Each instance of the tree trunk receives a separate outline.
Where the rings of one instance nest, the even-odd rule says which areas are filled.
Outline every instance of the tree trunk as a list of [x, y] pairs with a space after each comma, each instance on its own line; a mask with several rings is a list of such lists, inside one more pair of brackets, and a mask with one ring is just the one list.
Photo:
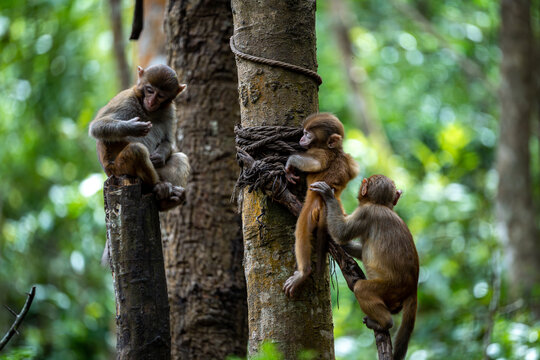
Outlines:
[[379, 136], [384, 135], [380, 126], [373, 117], [369, 110], [366, 98], [363, 91], [361, 83], [357, 80], [353, 73], [354, 69], [354, 64], [353, 62], [355, 57], [349, 33], [352, 21], [351, 18], [356, 15], [348, 9], [348, 5], [342, 0], [334, 0], [329, 3], [331, 14], [331, 18], [332, 28], [340, 53], [339, 57], [342, 63], [345, 77], [348, 82], [350, 93], [347, 100], [355, 122], [365, 135], [369, 136], [374, 133]]
[[121, 0], [109, 0], [110, 10], [111, 25], [113, 33], [113, 47], [117, 68], [118, 76], [121, 90], [129, 88], [131, 84], [130, 73], [131, 73], [127, 62], [125, 51], [125, 45], [124, 34], [122, 25], [122, 21]]
[[531, 185], [529, 141], [531, 137], [532, 123], [533, 85], [533, 48], [530, 18], [530, 2], [526, 0], [502, 0], [501, 13], [502, 18], [501, 39], [501, 47], [503, 55], [501, 66], [501, 87], [500, 92], [501, 106], [500, 137], [497, 158], [497, 168], [499, 176], [497, 203], [498, 233], [505, 247], [506, 259], [510, 266], [511, 285], [518, 294], [530, 302], [538, 316], [540, 312], [540, 300], [531, 298], [533, 287], [540, 283], [540, 249], [538, 245], [538, 230], [536, 226]]
[[226, 0], [170, 0], [166, 15], [166, 27], [169, 63], [177, 71], [180, 81], [188, 84], [187, 89], [179, 98], [177, 103], [179, 126], [177, 137], [179, 148], [188, 155], [192, 169], [186, 192], [186, 204], [166, 214], [165, 253], [171, 311], [172, 353], [173, 359], [225, 359], [227, 355], [245, 356], [247, 345], [247, 314], [245, 282], [242, 265], [243, 251], [240, 215], [236, 213], [236, 205], [231, 202], [231, 195], [238, 173], [234, 137], [234, 126], [239, 120], [236, 66], [228, 44], [233, 29], [230, 2]]
[[[275, 342], [286, 359], [296, 359], [301, 350], [315, 350], [318, 359], [334, 359], [333, 330], [328, 270], [325, 263], [322, 276], [312, 276], [295, 299], [287, 299], [282, 290], [283, 283], [295, 271], [294, 240], [295, 217], [290, 214], [286, 208], [273, 202], [259, 192], [249, 193], [245, 190], [243, 199], [244, 261], [248, 293], [249, 344], [248, 352], [251, 357], [256, 353], [263, 341]], [[272, 0], [257, 2], [232, 0], [235, 29], [234, 41], [238, 50], [248, 54], [289, 63], [309, 69], [316, 70], [315, 15], [315, 0], [286, 1]], [[266, 125], [300, 126], [304, 118], [318, 110], [317, 86], [313, 79], [291, 71], [248, 61], [237, 58], [242, 127]]]
[[[166, 38], [163, 24], [166, 5], [166, 0], [144, 0], [143, 6], [144, 20], [143, 30], [137, 42], [137, 53], [138, 65], [144, 68], [156, 64], [163, 64], [167, 62], [166, 45]], [[134, 75], [137, 72], [133, 71]]]
[[153, 194], [142, 195], [140, 179], [110, 177], [105, 183], [104, 189], [107, 235], [116, 301], [117, 349], [117, 359], [123, 360], [152, 359], [170, 359], [170, 343], [169, 310], [163, 258], [158, 210]]

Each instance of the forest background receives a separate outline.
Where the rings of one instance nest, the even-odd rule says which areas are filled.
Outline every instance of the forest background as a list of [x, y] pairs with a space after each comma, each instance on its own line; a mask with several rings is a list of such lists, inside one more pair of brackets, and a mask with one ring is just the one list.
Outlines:
[[[421, 260], [418, 320], [409, 350], [409, 359], [477, 359], [486, 351], [490, 359], [538, 359], [540, 355], [540, 323], [525, 299], [510, 291], [505, 250], [498, 237], [495, 206], [498, 178], [494, 163], [499, 136], [500, 101], [499, 95], [501, 52], [499, 45], [500, 3], [488, 0], [414, 1], [344, 0], [347, 9], [334, 9], [329, 1], [318, 1], [317, 28], [318, 71], [324, 80], [319, 92], [320, 110], [333, 112], [344, 122], [347, 130], [345, 148], [360, 163], [361, 175], [350, 184], [341, 199], [349, 213], [356, 207], [356, 194], [362, 177], [381, 172], [391, 177], [405, 193], [396, 209], [408, 224], [414, 236]], [[20, 332], [0, 358], [109, 359], [114, 351], [114, 301], [110, 271], [99, 264], [105, 238], [102, 185], [105, 179], [95, 155], [95, 142], [87, 136], [87, 126], [99, 108], [121, 89], [116, 70], [108, 3], [104, 1], [34, 0], [29, 1], [3, 0], [0, 12], [0, 123], [0, 303], [19, 310], [31, 285], [37, 285], [36, 299]], [[333, 289], [335, 346], [338, 359], [370, 359], [374, 357], [373, 334], [362, 325], [363, 315], [340, 275]], [[536, 207], [535, 220], [539, 224], [540, 172], [539, 136], [532, 136], [530, 144], [532, 185]], [[7, 331], [13, 319], [7, 310], [0, 310], [0, 333]], [[537, 0], [532, 8], [533, 30], [539, 38], [540, 8]], [[131, 21], [132, 3], [124, 0], [124, 23], [127, 31]], [[127, 55], [134, 55], [132, 42], [127, 47]], [[135, 75], [135, 63], [130, 59], [130, 72]], [[536, 117], [534, 128], [539, 135], [539, 123]], [[336, 287], [340, 288], [338, 305]]]

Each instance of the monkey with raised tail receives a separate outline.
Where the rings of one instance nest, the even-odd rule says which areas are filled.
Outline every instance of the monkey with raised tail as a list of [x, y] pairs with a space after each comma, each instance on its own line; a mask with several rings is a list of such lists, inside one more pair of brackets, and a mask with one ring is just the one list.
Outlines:
[[105, 106], [101, 109], [89, 126], [89, 134], [97, 140], [97, 151], [99, 160], [107, 176], [131, 175], [139, 177], [145, 185], [149, 185], [156, 194], [160, 210], [168, 210], [182, 203], [185, 197], [184, 190], [190, 170], [188, 159], [184, 153], [174, 151], [175, 139], [175, 107], [173, 101], [179, 93], [186, 89], [186, 84], [180, 84], [175, 71], [166, 65], [155, 65], [144, 69], [138, 66], [138, 80], [136, 85], [119, 93]]
[[358, 196], [359, 206], [351, 215], [345, 216], [330, 186], [324, 182], [316, 182], [310, 185], [310, 190], [319, 193], [327, 206], [327, 224], [330, 235], [341, 244], [349, 244], [352, 239], [360, 237], [361, 247], [357, 246], [357, 256], [363, 261], [367, 275], [367, 280], [358, 280], [354, 285], [354, 293], [362, 310], [366, 315], [364, 322], [368, 328], [375, 330], [387, 330], [393, 326], [392, 314], [397, 314], [403, 309], [402, 322], [394, 342], [394, 360], [404, 360], [415, 322], [417, 305], [417, 290], [419, 270], [419, 260], [413, 238], [406, 224], [393, 210], [401, 195], [401, 191], [396, 189], [393, 181], [382, 175], [375, 175], [363, 180]]

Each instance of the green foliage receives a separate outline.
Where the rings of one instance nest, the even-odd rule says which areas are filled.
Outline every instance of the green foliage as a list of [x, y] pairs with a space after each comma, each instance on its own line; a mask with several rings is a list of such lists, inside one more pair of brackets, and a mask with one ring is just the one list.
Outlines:
[[5, 355], [0, 355], [0, 360], [17, 360], [32, 359], [35, 355], [35, 351], [31, 348], [17, 348], [19, 349], [14, 349]]
[[[278, 349], [276, 344], [269, 342], [264, 342], [261, 344], [259, 352], [249, 359], [253, 360], [283, 360], [283, 356]], [[235, 356], [231, 356], [226, 359], [231, 360], [242, 360], [242, 358]], [[306, 360], [311, 359], [300, 356], [300, 360]]]
[[[375, 173], [383, 173], [391, 177], [404, 192], [396, 210], [408, 224], [415, 238], [421, 262], [418, 318], [408, 354], [411, 359], [480, 359], [488, 343], [488, 355], [494, 359], [538, 359], [540, 346], [537, 335], [540, 325], [523, 305], [509, 312], [504, 311], [515, 299], [503, 289], [493, 333], [484, 345], [491, 317], [488, 307], [493, 296], [495, 273], [501, 272], [500, 247], [495, 234], [493, 208], [497, 180], [493, 162], [497, 136], [498, 100], [496, 94], [498, 81], [500, 53], [497, 43], [498, 3], [486, 1], [408, 2], [394, 0], [386, 1], [345, 1], [350, 8], [346, 15], [352, 26], [349, 32], [355, 56], [352, 72], [346, 75], [332, 32], [330, 10], [324, 2], [318, 9], [318, 44], [319, 68], [324, 80], [320, 93], [320, 111], [333, 111], [344, 121], [348, 129], [345, 147], [360, 162], [361, 172], [341, 197], [348, 212], [357, 206], [356, 196], [361, 179]], [[343, 280], [339, 278], [339, 308], [334, 308], [337, 359], [374, 359], [376, 355], [373, 333], [362, 324], [363, 313]], [[367, 137], [357, 130], [358, 124], [351, 104], [355, 102], [346, 76], [352, 76], [362, 89], [371, 116], [382, 125], [390, 146], [373, 136]], [[416, 8], [424, 18], [424, 23], [409, 15]], [[509, 335], [521, 330], [521, 337]]]
[[[510, 295], [503, 281], [499, 308], [493, 317], [488, 309], [495, 290], [496, 275], [502, 272], [501, 248], [495, 236], [493, 206], [497, 180], [493, 165], [497, 136], [498, 100], [496, 96], [499, 72], [500, 51], [497, 44], [499, 18], [497, 2], [485, 0], [417, 1], [343, 0], [350, 8], [347, 13], [354, 56], [352, 72], [346, 73], [331, 27], [330, 2], [318, 2], [317, 24], [319, 71], [325, 80], [320, 90], [320, 110], [335, 112], [345, 123], [347, 130], [345, 147], [361, 164], [361, 176], [351, 183], [342, 197], [348, 213], [356, 207], [356, 195], [362, 177], [381, 172], [393, 178], [404, 193], [396, 209], [414, 234], [421, 261], [418, 320], [409, 349], [409, 359], [481, 359], [486, 344], [491, 359], [538, 359], [540, 351], [540, 325], [520, 302]], [[102, 1], [44, 0], [3, 0], [0, 12], [0, 71], [4, 93], [0, 100], [0, 303], [19, 311], [31, 286], [37, 284], [37, 295], [20, 332], [7, 347], [0, 359], [108, 359], [114, 345], [114, 299], [109, 271], [98, 264], [105, 239], [101, 186], [104, 178], [95, 155], [94, 141], [87, 136], [87, 125], [98, 108], [117, 92], [112, 57], [112, 38], [108, 22], [108, 9]], [[374, 359], [376, 355], [373, 333], [362, 324], [363, 313], [339, 274], [339, 308], [334, 308], [337, 359]], [[361, 87], [370, 115], [383, 126], [382, 137], [363, 135], [352, 106], [357, 102], [349, 88], [348, 77], [353, 77]], [[539, 143], [532, 142], [535, 195], [540, 195]], [[265, 343], [256, 359], [282, 359], [274, 344]], [[13, 319], [9, 313], [0, 309], [0, 335], [8, 329]], [[410, 17], [410, 8], [419, 10], [426, 22]], [[489, 339], [483, 343], [492, 320], [494, 328]]]
[[[110, 276], [107, 269], [100, 267], [99, 261], [105, 238], [103, 204], [99, 190], [104, 179], [95, 156], [95, 144], [87, 135], [87, 126], [94, 113], [114, 92], [110, 34], [101, 1], [26, 1], [4, 0], [0, 12], [0, 70], [4, 95], [0, 99], [0, 132], [2, 139], [0, 146], [0, 210], [0, 303], [19, 310], [25, 299], [25, 294], [33, 284], [37, 285], [36, 298], [20, 332], [8, 345], [8, 349], [21, 344], [27, 345], [37, 358], [62, 359], [103, 359], [109, 352], [112, 341], [109, 329], [114, 318], [114, 307]], [[0, 334], [7, 330], [13, 319], [7, 311], [0, 311]], [[24, 356], [22, 351], [8, 356]]]

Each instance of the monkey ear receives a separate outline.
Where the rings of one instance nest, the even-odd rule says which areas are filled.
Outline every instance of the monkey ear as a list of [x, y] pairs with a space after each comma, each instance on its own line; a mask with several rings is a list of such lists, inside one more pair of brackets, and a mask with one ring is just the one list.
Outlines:
[[363, 197], [367, 195], [368, 186], [368, 182], [366, 178], [365, 177], [362, 181], [361, 188], [361, 193], [362, 197]]
[[335, 148], [340, 146], [341, 144], [342, 137], [338, 134], [333, 134], [328, 138], [327, 145], [330, 148]]
[[142, 77], [144, 73], [144, 69], [140, 66], [138, 66], [137, 69], [138, 77], [140, 78]]
[[394, 206], [396, 206], [400, 197], [402, 194], [402, 190], [397, 190], [396, 193], [393, 203]]
[[185, 90], [187, 86], [187, 84], [180, 84], [179, 87], [177, 94], [178, 94]]

